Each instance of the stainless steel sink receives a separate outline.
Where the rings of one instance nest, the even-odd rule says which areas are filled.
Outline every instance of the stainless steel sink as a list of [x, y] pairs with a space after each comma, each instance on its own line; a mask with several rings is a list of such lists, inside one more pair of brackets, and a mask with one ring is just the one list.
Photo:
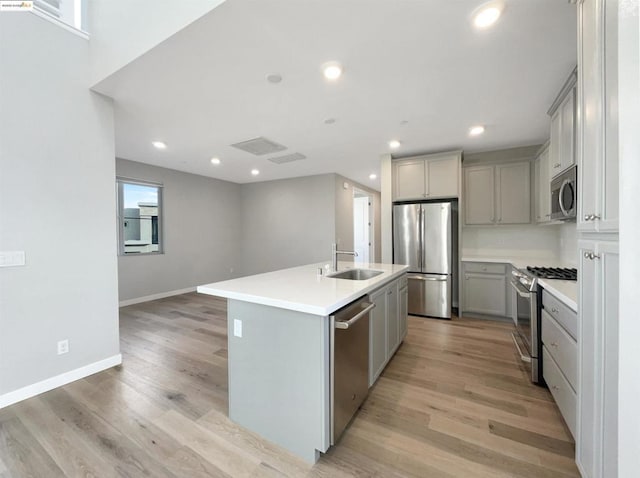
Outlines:
[[328, 275], [327, 277], [350, 280], [367, 280], [377, 276], [383, 273], [383, 271], [372, 270], [368, 269], [350, 269]]

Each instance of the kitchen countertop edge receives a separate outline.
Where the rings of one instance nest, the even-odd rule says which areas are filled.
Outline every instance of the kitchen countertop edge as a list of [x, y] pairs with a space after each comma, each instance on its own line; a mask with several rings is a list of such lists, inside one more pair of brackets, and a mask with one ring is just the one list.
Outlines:
[[[394, 270], [386, 270], [380, 275], [368, 280], [359, 281], [347, 281], [357, 287], [361, 281], [362, 287], [354, 291], [343, 292], [334, 301], [327, 305], [315, 305], [293, 300], [289, 300], [277, 297], [270, 297], [266, 294], [257, 294], [225, 288], [225, 283], [236, 281], [258, 276], [267, 276], [275, 274], [283, 274], [287, 272], [308, 268], [310, 274], [326, 263], [318, 263], [251, 276], [198, 286], [196, 290], [200, 293], [263, 305], [321, 316], [327, 316], [344, 306], [376, 290], [407, 272], [410, 267], [405, 265], [370, 263], [372, 264], [342, 266], [341, 270], [357, 268], [379, 270], [384, 267], [390, 267]], [[344, 279], [336, 279], [323, 275], [322, 280], [346, 281]], [[319, 284], [315, 281], [314, 285]]]

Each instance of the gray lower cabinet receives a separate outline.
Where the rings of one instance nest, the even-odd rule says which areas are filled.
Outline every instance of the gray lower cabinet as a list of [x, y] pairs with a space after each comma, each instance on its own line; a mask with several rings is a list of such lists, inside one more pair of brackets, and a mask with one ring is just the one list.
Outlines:
[[463, 262], [462, 303], [462, 312], [489, 316], [510, 317], [510, 307], [508, 297], [508, 287], [507, 274], [510, 268], [507, 264]]
[[541, 334], [543, 345], [543, 359], [542, 364], [543, 376], [571, 433], [576, 437], [577, 409], [578, 359], [577, 329], [578, 325], [577, 313], [569, 308], [545, 289], [542, 293], [541, 328]]
[[407, 277], [405, 275], [370, 294], [370, 299], [376, 306], [372, 311], [370, 316], [369, 385], [371, 386], [382, 372], [406, 335], [407, 329], [408, 293]]

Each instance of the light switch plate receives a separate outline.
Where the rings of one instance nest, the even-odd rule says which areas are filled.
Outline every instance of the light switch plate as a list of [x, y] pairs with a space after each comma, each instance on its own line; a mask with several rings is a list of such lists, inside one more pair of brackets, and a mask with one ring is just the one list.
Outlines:
[[235, 337], [237, 337], [241, 338], [242, 336], [242, 321], [238, 319], [234, 319], [234, 328], [233, 332]]
[[0, 254], [0, 267], [4, 267], [25, 266], [25, 251], [2, 251]]

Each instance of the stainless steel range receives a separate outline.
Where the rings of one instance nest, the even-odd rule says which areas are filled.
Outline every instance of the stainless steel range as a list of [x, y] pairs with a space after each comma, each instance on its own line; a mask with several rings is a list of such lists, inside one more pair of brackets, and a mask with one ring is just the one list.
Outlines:
[[530, 266], [525, 269], [513, 269], [511, 283], [513, 291], [513, 318], [516, 328], [516, 333], [512, 334], [514, 343], [523, 362], [530, 364], [532, 382], [539, 383], [541, 378], [539, 374], [540, 367], [539, 360], [542, 354], [542, 344], [540, 334], [540, 316], [539, 311], [541, 306], [537, 280], [539, 278], [548, 279], [577, 280], [577, 269], [563, 268], [535, 267]]

